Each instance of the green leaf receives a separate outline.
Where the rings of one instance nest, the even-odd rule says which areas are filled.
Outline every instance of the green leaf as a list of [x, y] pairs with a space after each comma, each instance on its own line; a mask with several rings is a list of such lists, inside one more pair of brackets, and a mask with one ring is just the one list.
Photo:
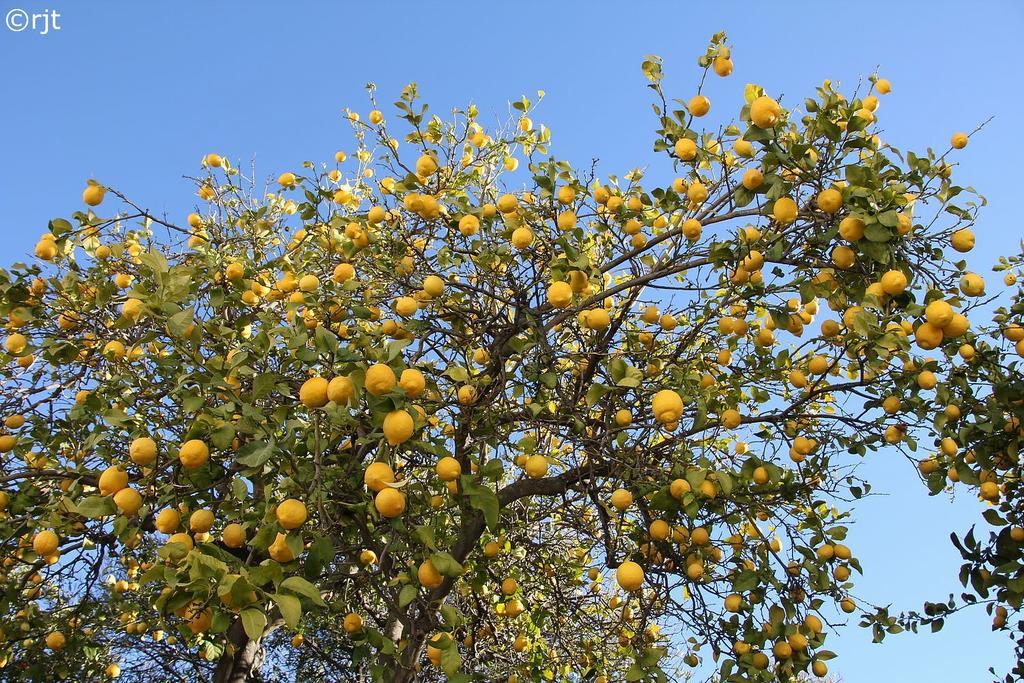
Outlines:
[[277, 605], [283, 618], [288, 626], [293, 629], [297, 626], [301, 618], [302, 612], [301, 601], [292, 595], [274, 593], [270, 597]]
[[274, 390], [275, 386], [282, 378], [275, 373], [263, 373], [256, 376], [253, 380], [253, 387], [252, 398], [255, 400], [271, 394]]
[[320, 537], [311, 545], [307, 555], [305, 570], [306, 576], [311, 579], [318, 577], [329, 564], [333, 561], [335, 554], [335, 549], [330, 538], [324, 537]]
[[407, 606], [414, 600], [417, 594], [417, 587], [412, 584], [406, 584], [399, 593], [398, 603], [399, 607], [404, 609]]
[[250, 467], [256, 468], [260, 467], [268, 461], [273, 453], [274, 447], [273, 443], [269, 443], [260, 441], [255, 441], [244, 445], [239, 449], [236, 461], [240, 464]]
[[462, 660], [457, 647], [450, 647], [442, 651], [441, 658], [441, 668], [450, 676], [456, 674], [461, 666]]
[[460, 366], [451, 366], [443, 373], [457, 382], [464, 382], [468, 381], [469, 377], [468, 371], [464, 368]]
[[92, 519], [96, 519], [114, 514], [117, 509], [116, 505], [111, 497], [97, 496], [90, 496], [76, 505], [78, 513], [85, 517]]
[[437, 552], [430, 555], [430, 560], [441, 575], [452, 577], [460, 576], [464, 571], [462, 565], [449, 554], [445, 552]]
[[483, 514], [488, 527], [492, 532], [496, 532], [498, 527], [500, 512], [500, 503], [495, 493], [490, 488], [474, 483], [471, 475], [463, 475], [462, 479], [463, 491], [468, 496], [470, 504], [473, 508], [480, 510]]
[[316, 604], [322, 606], [326, 604], [323, 600], [317, 588], [307, 580], [301, 577], [295, 576], [290, 576], [280, 583], [280, 588], [289, 590], [304, 596], [308, 598]]
[[267, 623], [267, 618], [263, 611], [258, 609], [250, 608], [242, 611], [241, 616], [244, 629], [251, 640], [259, 640], [262, 636]]

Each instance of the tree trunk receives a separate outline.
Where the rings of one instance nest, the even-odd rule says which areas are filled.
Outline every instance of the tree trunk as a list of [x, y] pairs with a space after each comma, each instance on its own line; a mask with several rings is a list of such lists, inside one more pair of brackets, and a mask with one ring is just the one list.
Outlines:
[[268, 623], [260, 639], [254, 640], [250, 639], [245, 632], [241, 619], [236, 617], [227, 633], [228, 642], [234, 646], [234, 654], [225, 653], [220, 659], [216, 668], [214, 679], [215, 683], [245, 683], [259, 679], [258, 673], [263, 664], [264, 654], [262, 646], [262, 640], [282, 624], [284, 620], [278, 619]]

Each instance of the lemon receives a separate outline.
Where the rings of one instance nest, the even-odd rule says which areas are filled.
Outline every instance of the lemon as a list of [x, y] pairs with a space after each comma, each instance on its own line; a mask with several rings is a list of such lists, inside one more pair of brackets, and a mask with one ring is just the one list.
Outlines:
[[275, 511], [275, 515], [281, 527], [287, 530], [295, 529], [302, 525], [307, 519], [307, 512], [305, 504], [301, 501], [292, 497], [281, 502], [277, 507]]
[[626, 591], [633, 592], [639, 589], [643, 585], [644, 579], [644, 573], [640, 565], [632, 561], [625, 561], [619, 565], [616, 571], [616, 580], [619, 587]]
[[388, 413], [385, 417], [383, 424], [383, 433], [386, 439], [391, 446], [395, 446], [405, 442], [411, 437], [414, 431], [414, 421], [410, 414], [404, 410], [396, 410]]
[[388, 487], [377, 493], [374, 500], [375, 509], [385, 518], [395, 518], [399, 516], [404, 512], [406, 505], [405, 495], [396, 489]]
[[209, 447], [201, 440], [195, 438], [184, 443], [179, 450], [179, 459], [182, 465], [187, 469], [194, 469], [200, 467], [208, 461], [209, 455]]
[[377, 363], [369, 367], [366, 372], [364, 384], [367, 390], [375, 396], [380, 396], [389, 392], [394, 389], [397, 383], [397, 379], [394, 372], [388, 365]]
[[129, 447], [129, 456], [132, 461], [139, 465], [144, 466], [151, 464], [156, 458], [157, 450], [157, 446], [154, 440], [149, 437], [140, 437], [132, 441]]
[[751, 122], [756, 126], [760, 128], [765, 129], [774, 127], [779, 120], [782, 112], [781, 108], [777, 101], [767, 95], [762, 95], [755, 99], [750, 105], [749, 111]]
[[461, 464], [453, 457], [449, 456], [445, 456], [438, 461], [435, 467], [436, 474], [443, 481], [448, 482], [457, 480], [461, 474]]

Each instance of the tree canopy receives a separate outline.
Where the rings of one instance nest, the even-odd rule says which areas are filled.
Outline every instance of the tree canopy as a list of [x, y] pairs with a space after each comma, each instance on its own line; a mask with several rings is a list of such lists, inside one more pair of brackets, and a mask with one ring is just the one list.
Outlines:
[[[855, 93], [827, 81], [804, 101], [781, 101], [750, 83], [725, 108], [736, 122], [701, 129], [712, 104], [700, 91], [671, 101], [662, 89], [662, 61], [651, 56], [642, 65], [655, 102], [657, 165], [614, 176], [551, 157], [551, 132], [530, 119], [543, 93], [515, 101], [508, 124], [486, 128], [474, 106], [434, 116], [409, 84], [386, 118], [369, 85], [370, 113], [349, 113], [355, 152], [287, 171], [266, 185], [216, 153], [205, 155], [188, 217], [157, 216], [99, 179], [88, 181], [81, 211], [51, 221], [31, 260], [0, 271], [0, 312], [5, 318], [0, 449], [1, 662], [6, 679], [433, 681], [667, 681], [691, 675], [725, 681], [791, 680], [828, 675], [828, 635], [852, 620], [885, 635], [942, 623], [963, 607], [988, 610], [1022, 654], [1024, 519], [1019, 498], [1024, 332], [1017, 255], [1000, 260], [1002, 300], [964, 263], [983, 198], [954, 180], [955, 155], [970, 137], [957, 132], [945, 151], [903, 152], [881, 138], [879, 102], [893, 86], [876, 74]], [[857, 463], [902, 453], [934, 495], [961, 487], [980, 499], [979, 514], [952, 537], [963, 556], [961, 594], [903, 613], [857, 598], [857, 551], [844, 543], [856, 501], [872, 492]], [[699, 59], [700, 84], [733, 71], [725, 34], [717, 34]]]

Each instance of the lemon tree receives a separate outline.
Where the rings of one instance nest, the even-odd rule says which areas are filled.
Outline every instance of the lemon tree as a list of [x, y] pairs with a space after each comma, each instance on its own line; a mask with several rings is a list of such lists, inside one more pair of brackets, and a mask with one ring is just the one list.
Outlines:
[[[876, 132], [890, 82], [877, 76], [855, 93], [827, 81], [805, 100], [789, 101], [749, 83], [729, 102], [711, 102], [700, 87], [671, 101], [663, 91], [661, 61], [649, 56], [642, 66], [655, 97], [657, 166], [614, 176], [575, 167], [550, 155], [551, 131], [531, 120], [538, 100], [517, 99], [508, 125], [487, 128], [473, 106], [434, 116], [410, 84], [385, 117], [371, 85], [369, 114], [346, 113], [356, 141], [352, 153], [285, 171], [264, 186], [215, 152], [204, 156], [191, 214], [156, 216], [101, 181], [89, 180], [80, 212], [51, 221], [31, 260], [0, 271], [0, 312], [7, 320], [1, 380], [0, 496], [4, 593], [0, 608], [4, 677], [256, 680], [264, 673], [318, 680], [672, 680], [716, 671], [720, 681], [764, 681], [828, 675], [828, 634], [853, 619], [884, 635], [941, 621], [974, 602], [1018, 639], [1023, 531], [1018, 489], [1024, 303], [1016, 284], [1019, 256], [999, 263], [1010, 298], [1000, 303], [964, 261], [982, 198], [954, 181], [955, 155], [970, 139], [957, 132], [943, 151], [902, 152]], [[845, 543], [855, 502], [873, 488], [856, 473], [859, 460], [903, 453], [934, 494], [962, 485], [979, 497], [979, 529], [954, 538], [964, 557], [962, 598], [897, 615], [856, 596], [857, 552]], [[733, 57], [722, 33], [698, 59], [704, 79], [730, 76]], [[723, 111], [734, 121], [721, 127], [701, 123]]]

